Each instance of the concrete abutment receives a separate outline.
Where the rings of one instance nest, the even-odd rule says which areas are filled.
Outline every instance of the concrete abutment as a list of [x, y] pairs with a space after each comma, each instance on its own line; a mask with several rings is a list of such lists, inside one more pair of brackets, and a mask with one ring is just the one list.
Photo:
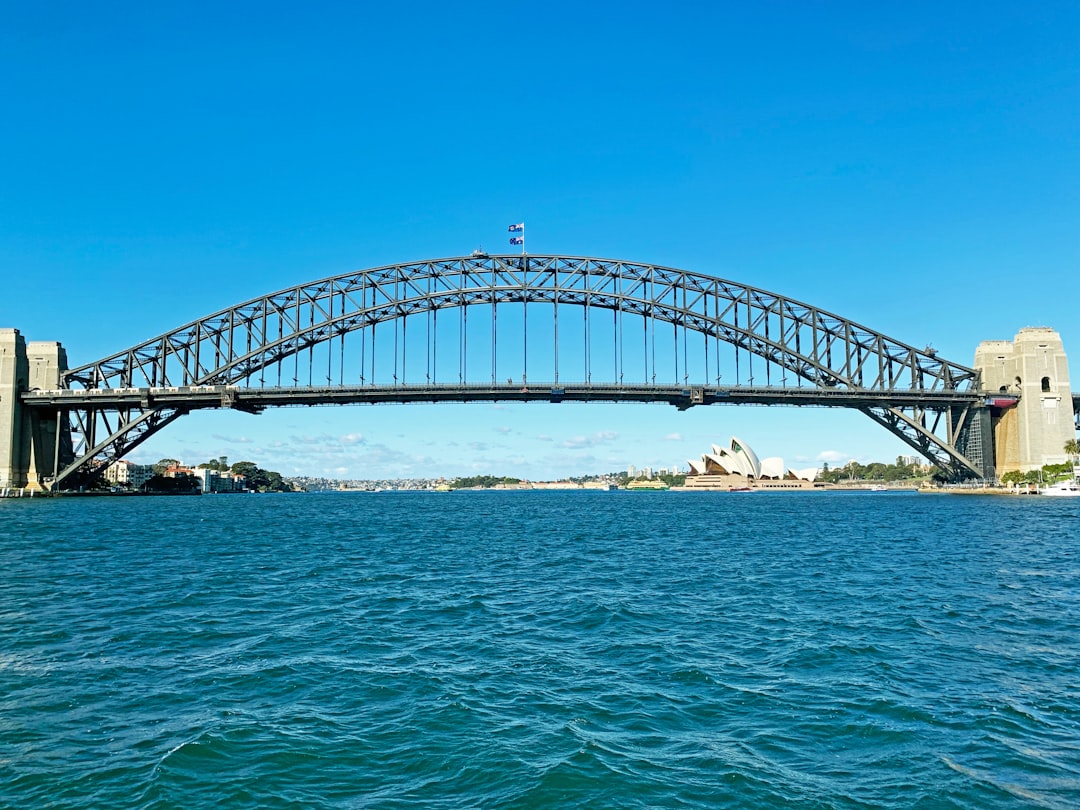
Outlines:
[[66, 415], [58, 411], [31, 409], [23, 406], [19, 397], [24, 391], [53, 390], [60, 388], [62, 375], [67, 369], [66, 352], [60, 343], [52, 341], [34, 341], [27, 343], [17, 329], [0, 328], [0, 489], [48, 490], [57, 467], [71, 458], [72, 453], [70, 431]]
[[1067, 359], [1059, 333], [1043, 326], [1020, 329], [1013, 341], [1003, 340], [982, 341], [976, 349], [974, 367], [981, 372], [983, 389], [990, 395], [1020, 396], [1016, 405], [995, 410], [992, 419], [995, 465], [997, 478], [1011, 471], [1027, 472], [1041, 469], [1044, 465], [1068, 463], [1069, 458], [1064, 449], [1066, 442], [1075, 438], [1075, 420]]

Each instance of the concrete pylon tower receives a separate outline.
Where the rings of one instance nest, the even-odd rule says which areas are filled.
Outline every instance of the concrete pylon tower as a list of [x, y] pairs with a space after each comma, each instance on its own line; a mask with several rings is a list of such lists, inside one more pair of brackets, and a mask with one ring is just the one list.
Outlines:
[[1018, 406], [1005, 409], [994, 421], [996, 472], [998, 477], [1014, 469], [1023, 472], [1040, 469], [1043, 465], [1066, 463], [1065, 443], [1075, 437], [1071, 390], [1067, 360], [1060, 336], [1052, 328], [1028, 327], [1020, 330], [1013, 341], [983, 341], [976, 350], [974, 366], [982, 372], [983, 387], [988, 393], [1020, 394]]
[[18, 394], [26, 388], [28, 371], [25, 342], [18, 330], [11, 328], [0, 328], [0, 489], [25, 487], [27, 467], [23, 441], [23, 411]]
[[21, 393], [32, 390], [54, 390], [60, 388], [62, 375], [67, 369], [66, 352], [58, 342], [38, 341], [27, 343], [16, 329], [0, 328], [0, 488], [47, 489], [56, 468], [71, 458], [71, 436], [66, 414], [55, 411], [40, 411], [23, 407], [19, 398]]
[[[23, 419], [24, 456], [27, 468], [27, 486], [32, 489], [48, 489], [56, 467], [70, 459], [70, 432], [66, 415], [58, 412], [36, 412], [31, 414], [24, 408]], [[32, 341], [27, 343], [26, 349], [29, 390], [55, 390], [61, 388], [62, 373], [68, 369], [66, 352], [58, 341]]]

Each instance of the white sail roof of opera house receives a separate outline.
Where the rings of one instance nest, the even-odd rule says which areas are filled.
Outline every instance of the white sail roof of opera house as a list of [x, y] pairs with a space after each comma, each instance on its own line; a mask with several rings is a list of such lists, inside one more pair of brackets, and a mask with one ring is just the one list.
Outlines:
[[817, 469], [808, 469], [797, 471], [785, 468], [782, 457], [771, 457], [761, 460], [749, 445], [737, 437], [731, 436], [727, 446], [711, 445], [711, 452], [703, 454], [700, 460], [688, 460], [692, 474], [701, 475], [719, 474], [740, 475], [752, 479], [768, 478], [777, 480], [787, 478], [813, 481], [817, 475]]
[[783, 458], [778, 457], [771, 457], [762, 459], [760, 469], [760, 477], [779, 479], [784, 477], [785, 471]]

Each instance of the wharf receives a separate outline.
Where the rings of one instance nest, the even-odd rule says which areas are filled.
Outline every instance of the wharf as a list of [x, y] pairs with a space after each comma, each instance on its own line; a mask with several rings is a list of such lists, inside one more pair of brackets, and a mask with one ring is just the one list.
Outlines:
[[967, 495], [1012, 496], [1035, 496], [1040, 494], [1037, 490], [1021, 489], [1006, 487], [970, 487], [957, 486], [953, 487], [934, 487], [922, 488], [918, 490], [920, 494], [935, 495]]
[[5, 487], [0, 489], [0, 499], [7, 498], [20, 498], [25, 497], [29, 498], [40, 497], [48, 497], [52, 494], [46, 491], [29, 488], [28, 487], [20, 488], [13, 487], [11, 488]]

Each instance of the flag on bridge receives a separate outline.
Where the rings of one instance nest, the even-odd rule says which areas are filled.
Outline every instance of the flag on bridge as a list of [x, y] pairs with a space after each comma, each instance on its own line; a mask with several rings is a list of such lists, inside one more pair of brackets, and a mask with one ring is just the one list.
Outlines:
[[510, 245], [520, 245], [522, 248], [522, 255], [525, 255], [525, 241], [524, 230], [525, 224], [523, 223], [512, 224], [508, 226], [508, 230], [510, 233], [519, 234], [516, 236], [512, 236], [509, 240]]

